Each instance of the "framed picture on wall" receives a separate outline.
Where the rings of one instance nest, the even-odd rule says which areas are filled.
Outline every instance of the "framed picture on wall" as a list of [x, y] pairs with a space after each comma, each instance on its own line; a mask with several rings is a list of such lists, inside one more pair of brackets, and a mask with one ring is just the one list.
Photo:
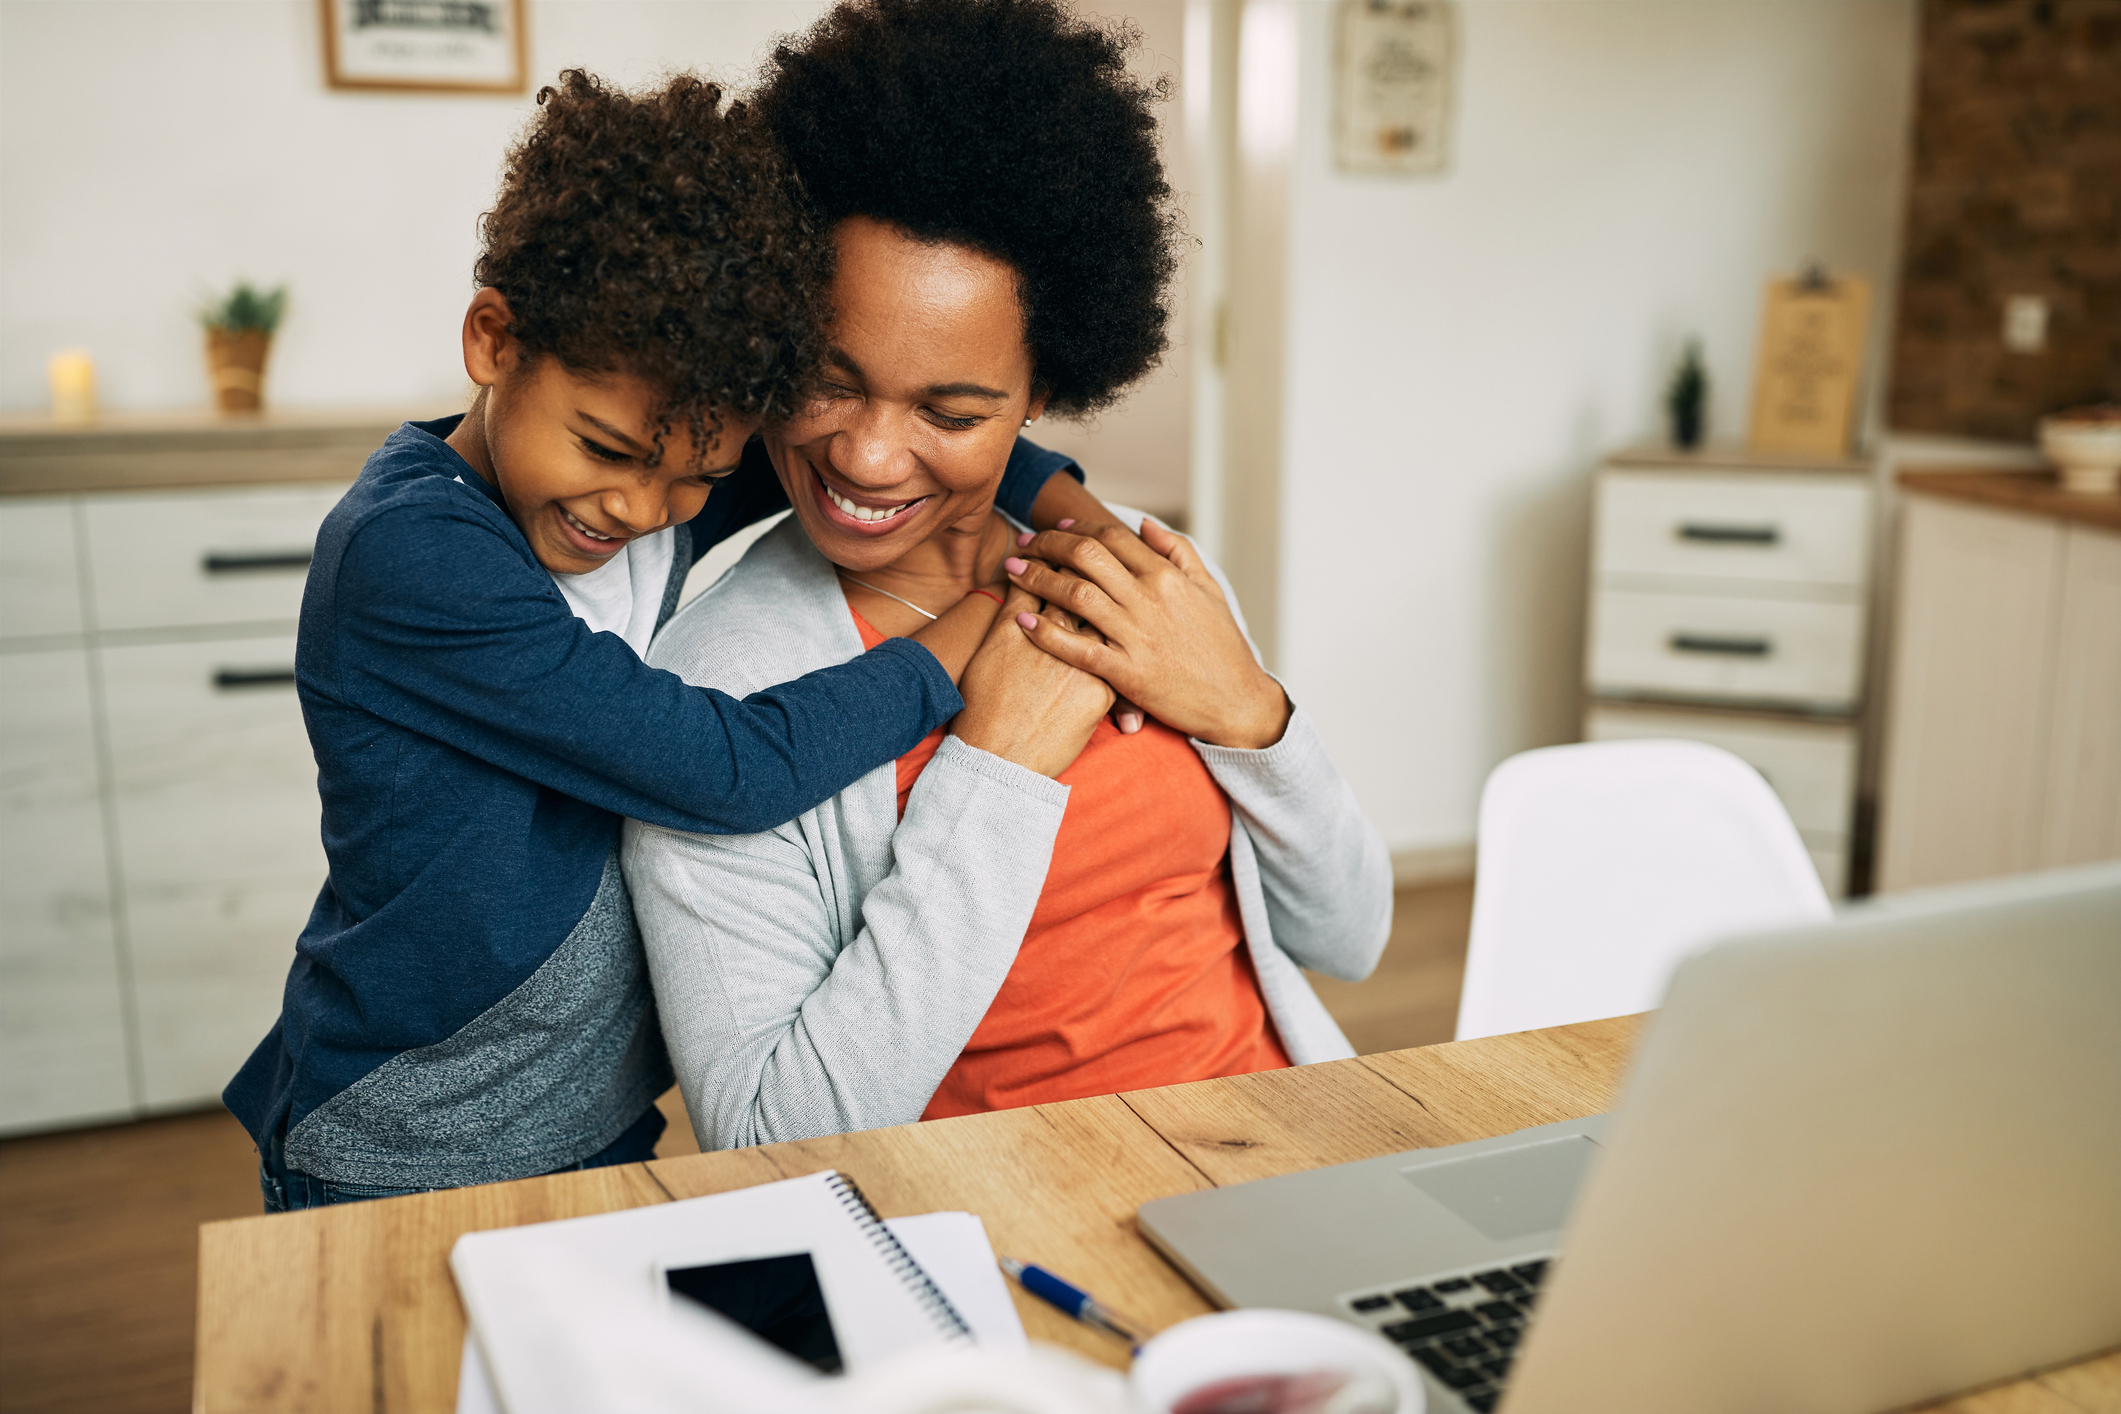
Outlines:
[[526, 0], [319, 0], [327, 83], [334, 89], [488, 93], [521, 93], [527, 86]]
[[1450, 0], [1341, 0], [1338, 17], [1335, 79], [1337, 160], [1343, 171], [1403, 175], [1440, 173], [1446, 169], [1448, 129], [1455, 67], [1454, 14]]

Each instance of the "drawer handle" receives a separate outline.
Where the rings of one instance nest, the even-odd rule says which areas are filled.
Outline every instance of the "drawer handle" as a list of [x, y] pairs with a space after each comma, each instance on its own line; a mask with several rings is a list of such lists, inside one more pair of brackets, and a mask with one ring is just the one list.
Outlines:
[[1735, 525], [1686, 522], [1676, 527], [1676, 534], [1681, 540], [1717, 544], [1777, 545], [1780, 540], [1779, 527], [1774, 525]]
[[209, 552], [203, 557], [202, 566], [208, 575], [247, 573], [305, 571], [313, 559], [313, 552], [308, 550], [253, 552]]
[[1750, 657], [1765, 657], [1772, 651], [1772, 641], [1763, 637], [1746, 638], [1683, 633], [1674, 633], [1668, 640], [1668, 645], [1674, 652]]
[[295, 686], [297, 673], [293, 667], [281, 668], [260, 668], [250, 669], [224, 668], [215, 670], [212, 681], [216, 691], [235, 691], [258, 688]]

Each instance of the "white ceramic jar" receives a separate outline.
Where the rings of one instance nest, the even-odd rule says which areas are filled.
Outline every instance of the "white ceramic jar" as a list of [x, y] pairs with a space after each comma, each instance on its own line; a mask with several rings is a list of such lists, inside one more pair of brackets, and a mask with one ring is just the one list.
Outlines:
[[2111, 495], [2121, 491], [2121, 405], [2067, 412], [2042, 419], [2038, 427], [2041, 450], [2059, 469], [2062, 490], [2073, 493]]

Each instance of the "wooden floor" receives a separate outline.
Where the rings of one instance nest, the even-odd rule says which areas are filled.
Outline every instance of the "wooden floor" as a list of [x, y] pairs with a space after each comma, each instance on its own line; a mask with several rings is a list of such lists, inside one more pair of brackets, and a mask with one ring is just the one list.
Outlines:
[[[212, 1112], [0, 1142], [0, 1414], [182, 1414], [190, 1405], [197, 1227], [201, 1222], [260, 1211], [255, 1159], [248, 1137], [226, 1112]], [[1447, 1040], [1453, 1030], [1471, 903], [1470, 881], [1400, 892], [1392, 939], [1375, 975], [1360, 985], [1316, 979], [1319, 992], [1358, 1050], [1364, 1054]], [[697, 1150], [674, 1091], [662, 1106], [674, 1122], [658, 1147], [664, 1156]]]

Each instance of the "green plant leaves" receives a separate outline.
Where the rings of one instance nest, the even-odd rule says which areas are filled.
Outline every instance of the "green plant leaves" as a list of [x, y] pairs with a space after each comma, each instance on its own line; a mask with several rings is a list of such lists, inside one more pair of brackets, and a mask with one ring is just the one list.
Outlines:
[[246, 282], [238, 282], [227, 298], [210, 301], [200, 312], [201, 323], [210, 328], [217, 328], [233, 333], [255, 330], [269, 335], [275, 330], [284, 312], [288, 289], [284, 285], [264, 293]]

